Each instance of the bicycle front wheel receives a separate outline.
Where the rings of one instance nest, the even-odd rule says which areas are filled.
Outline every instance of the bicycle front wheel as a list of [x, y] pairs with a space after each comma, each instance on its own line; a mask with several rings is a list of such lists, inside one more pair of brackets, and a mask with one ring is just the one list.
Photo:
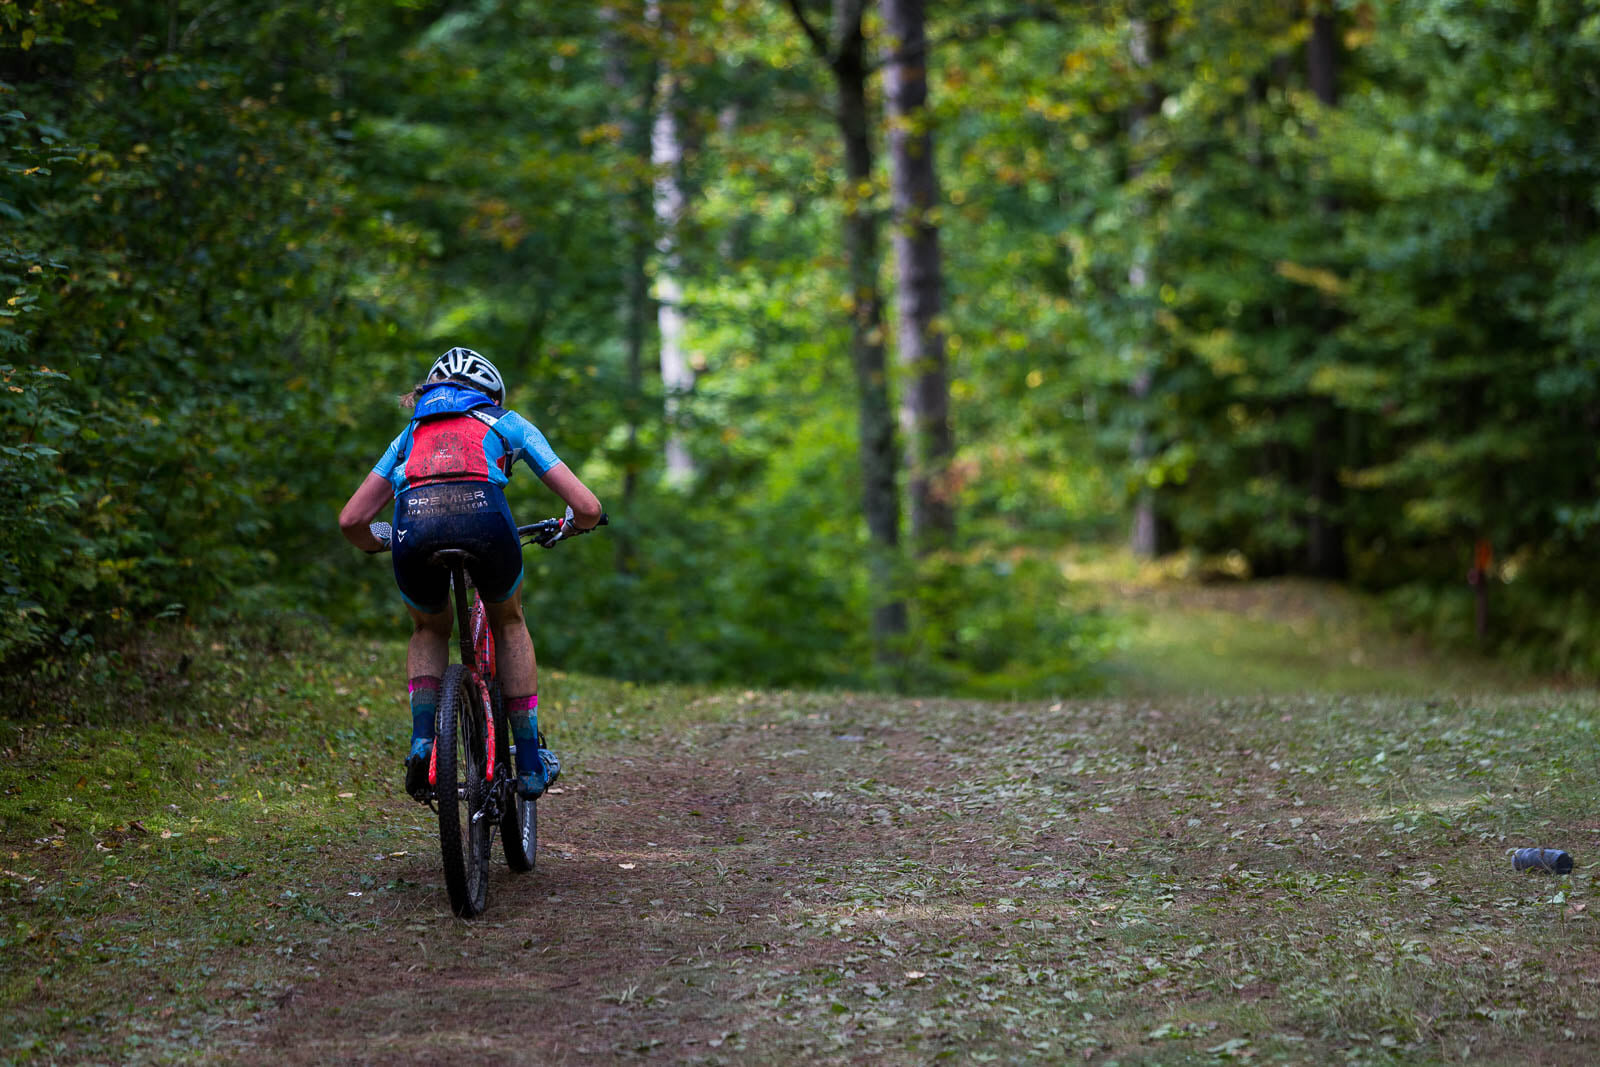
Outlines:
[[[513, 786], [507, 793], [506, 813], [501, 814], [501, 843], [506, 849], [506, 866], [520, 873], [531, 871], [539, 849], [539, 810], [533, 807], [537, 800], [525, 800]], [[502, 750], [502, 760], [506, 761], [507, 771], [515, 777], [515, 765], [508, 744]], [[506, 717], [502, 716], [493, 721], [500, 724], [495, 733], [502, 737], [510, 737], [510, 730], [506, 725]]]
[[446, 888], [454, 913], [468, 919], [482, 912], [486, 906], [490, 821], [482, 817], [487, 793], [484, 779], [486, 722], [477, 683], [460, 664], [448, 666], [441, 685], [436, 738], [437, 772], [434, 790], [439, 812], [440, 842]]
[[536, 861], [537, 839], [537, 820], [536, 801], [513, 795], [500, 824], [504, 849], [508, 865], [514, 872], [528, 872], [534, 869]]

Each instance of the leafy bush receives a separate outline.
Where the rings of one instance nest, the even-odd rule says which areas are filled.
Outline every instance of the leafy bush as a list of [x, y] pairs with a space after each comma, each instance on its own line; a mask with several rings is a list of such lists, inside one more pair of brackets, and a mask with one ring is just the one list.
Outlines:
[[998, 697], [1050, 696], [1087, 690], [1095, 685], [1094, 667], [1109, 649], [1113, 632], [1105, 619], [1079, 603], [1058, 564], [1048, 556], [1024, 550], [999, 551], [985, 547], [971, 552], [943, 554], [930, 558], [921, 566], [912, 616], [914, 621], [905, 687], [913, 692], [951, 691]]

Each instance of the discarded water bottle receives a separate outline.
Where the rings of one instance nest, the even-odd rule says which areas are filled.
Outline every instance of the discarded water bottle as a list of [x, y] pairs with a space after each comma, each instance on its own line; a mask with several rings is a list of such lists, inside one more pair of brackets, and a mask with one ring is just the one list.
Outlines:
[[1514, 870], [1519, 871], [1537, 870], [1562, 875], [1568, 874], [1573, 870], [1574, 862], [1569, 853], [1560, 849], [1534, 848], [1524, 848], [1515, 851], [1512, 858]]

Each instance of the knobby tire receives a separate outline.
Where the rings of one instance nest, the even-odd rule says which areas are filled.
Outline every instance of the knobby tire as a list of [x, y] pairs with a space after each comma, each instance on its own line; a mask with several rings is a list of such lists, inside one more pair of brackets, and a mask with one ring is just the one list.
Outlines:
[[467, 919], [482, 912], [487, 901], [488, 820], [472, 821], [472, 813], [481, 808], [484, 800], [483, 718], [476, 687], [460, 664], [447, 667], [441, 686], [436, 736], [437, 760], [435, 791], [439, 815], [441, 853], [446, 889], [454, 913]]
[[[506, 808], [501, 817], [500, 830], [504, 852], [508, 866], [514, 872], [525, 873], [533, 870], [536, 862], [537, 842], [537, 819], [535, 801], [522, 799], [514, 786], [507, 794]], [[497, 739], [497, 762], [515, 779], [515, 763], [510, 748], [513, 737], [505, 711], [500, 684], [496, 682], [492, 689]]]
[[[535, 868], [537, 848], [537, 815], [534, 801], [523, 800], [514, 785], [502, 793], [504, 808], [498, 825], [507, 865], [514, 873], [527, 873]], [[503, 688], [496, 678], [490, 685], [491, 712], [495, 721], [497, 779], [516, 781], [515, 761], [511, 751], [513, 737], [505, 710]], [[492, 678], [495, 648], [482, 599], [475, 596], [471, 611], [473, 640], [480, 670]]]
[[524, 799], [513, 790], [511, 800], [501, 822], [501, 832], [508, 866], [515, 872], [524, 873], [534, 870], [536, 863], [537, 841], [537, 821], [536, 800]]

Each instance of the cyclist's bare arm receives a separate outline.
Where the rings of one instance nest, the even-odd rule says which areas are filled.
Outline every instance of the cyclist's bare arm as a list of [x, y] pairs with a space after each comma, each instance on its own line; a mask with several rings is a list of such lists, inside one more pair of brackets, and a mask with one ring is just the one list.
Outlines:
[[393, 491], [389, 481], [378, 474], [370, 473], [340, 511], [339, 522], [343, 536], [356, 547], [368, 552], [382, 551], [385, 546], [369, 531], [369, 524], [390, 501]]
[[602, 509], [599, 500], [564, 463], [559, 463], [541, 476], [543, 483], [572, 508], [574, 521], [580, 530], [591, 530], [600, 520]]

